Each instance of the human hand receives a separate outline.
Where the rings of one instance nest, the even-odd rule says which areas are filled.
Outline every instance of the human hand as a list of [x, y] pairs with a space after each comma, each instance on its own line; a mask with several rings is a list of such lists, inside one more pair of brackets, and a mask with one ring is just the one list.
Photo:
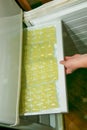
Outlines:
[[[81, 65], [80, 65], [83, 59], [81, 58], [83, 58], [82, 55], [78, 54], [76, 54], [72, 56], [67, 56], [64, 58], [65, 59], [59, 62], [65, 66], [65, 72], [66, 74], [70, 74], [77, 69], [81, 67]], [[86, 57], [87, 57], [87, 56], [86, 55]]]

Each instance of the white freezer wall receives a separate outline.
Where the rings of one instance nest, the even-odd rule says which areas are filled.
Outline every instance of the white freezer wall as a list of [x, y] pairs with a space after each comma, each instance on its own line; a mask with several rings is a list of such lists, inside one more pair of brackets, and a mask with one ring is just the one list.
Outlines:
[[0, 18], [5, 17], [13, 16], [16, 15], [20, 14], [20, 9], [16, 3], [15, 0], [0, 0]]
[[0, 123], [10, 124], [14, 124], [18, 122], [18, 107], [19, 97], [20, 81], [21, 58], [21, 54], [22, 40], [21, 42], [22, 36], [22, 12], [20, 8], [18, 6], [14, 0], [0, 0]]

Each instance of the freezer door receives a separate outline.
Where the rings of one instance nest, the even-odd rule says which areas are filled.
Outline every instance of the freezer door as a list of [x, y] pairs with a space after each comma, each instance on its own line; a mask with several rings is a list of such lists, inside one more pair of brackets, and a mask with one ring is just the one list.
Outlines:
[[9, 0], [8, 1], [4, 0], [0, 0], [0, 123], [9, 124], [13, 124], [17, 123], [18, 111], [19, 90], [20, 84], [20, 76], [21, 52], [21, 48], [22, 44], [21, 40], [22, 28], [22, 14], [21, 10], [17, 5], [15, 1]]

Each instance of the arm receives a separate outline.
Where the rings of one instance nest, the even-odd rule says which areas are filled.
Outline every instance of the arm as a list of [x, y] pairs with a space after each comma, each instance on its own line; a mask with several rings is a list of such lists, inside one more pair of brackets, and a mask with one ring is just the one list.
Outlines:
[[82, 68], [87, 68], [87, 54], [83, 54], [79, 55], [81, 54], [75, 54], [77, 55], [70, 56], [66, 56], [64, 60], [63, 60], [59, 62], [65, 66], [65, 70], [66, 74], [70, 74], [71, 73], [77, 69]]

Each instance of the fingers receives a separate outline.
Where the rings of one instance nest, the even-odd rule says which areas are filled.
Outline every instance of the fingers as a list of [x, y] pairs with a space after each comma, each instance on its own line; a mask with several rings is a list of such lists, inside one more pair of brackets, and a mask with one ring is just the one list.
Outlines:
[[62, 59], [61, 62], [61, 63], [65, 63], [63, 62], [66, 61], [72, 58], [72, 56], [65, 56], [63, 61]]
[[59, 62], [65, 66], [65, 73], [67, 74], [71, 74], [72, 73], [72, 69], [70, 67], [66, 67], [66, 62], [65, 61], [61, 61]]
[[76, 58], [80, 56], [80, 54], [76, 54], [72, 56], [66, 56], [65, 55], [64, 60], [70, 60], [68, 59]]
[[65, 72], [67, 74], [71, 74], [72, 72], [72, 70], [71, 69], [67, 69], [66, 67]]
[[78, 68], [78, 64], [77, 66], [78, 62], [77, 62], [79, 57], [81, 57], [81, 55], [80, 54], [76, 54], [72, 56], [65, 56], [64, 60], [62, 60], [61, 59], [60, 64], [64, 65], [65, 69], [65, 73], [68, 74], [70, 74]]
[[72, 58], [71, 56], [66, 56], [65, 55], [64, 60], [68, 60]]
[[76, 54], [72, 57], [79, 57], [80, 55], [81, 54]]

